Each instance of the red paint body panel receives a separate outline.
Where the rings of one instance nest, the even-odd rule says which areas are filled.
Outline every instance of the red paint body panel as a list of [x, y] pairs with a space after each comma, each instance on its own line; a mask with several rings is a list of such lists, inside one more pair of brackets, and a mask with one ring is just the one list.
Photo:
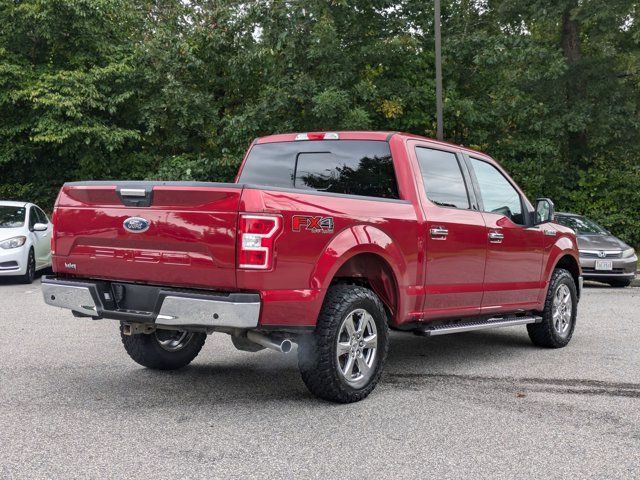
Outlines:
[[[150, 221], [150, 229], [143, 233], [128, 233], [122, 223], [129, 217], [142, 215], [140, 208], [123, 206], [114, 186], [109, 187], [97, 186], [64, 186], [56, 203], [56, 253], [53, 257], [53, 267], [56, 272], [82, 275], [86, 277], [169, 285], [180, 287], [211, 288], [230, 290], [236, 289], [235, 251], [237, 215], [241, 192], [241, 188], [207, 187], [166, 187], [159, 185], [154, 188], [153, 206], [144, 209], [144, 218]], [[66, 265], [74, 264], [73, 270]]]
[[[401, 200], [386, 200], [299, 190], [224, 184], [175, 185], [159, 182], [150, 184], [154, 194], [149, 207], [125, 206], [117, 191], [119, 182], [92, 184], [68, 184], [60, 191], [55, 210], [56, 228], [54, 270], [61, 275], [221, 291], [260, 292], [262, 303], [260, 324], [266, 326], [314, 326], [327, 290], [334, 278], [358, 254], [376, 255], [393, 278], [377, 287], [393, 291], [387, 297], [395, 326], [421, 321], [524, 310], [540, 310], [553, 268], [564, 254], [578, 260], [574, 232], [554, 224], [525, 228], [497, 214], [437, 206], [427, 199], [414, 151], [415, 144], [477, 157], [498, 165], [484, 155], [464, 148], [415, 136], [388, 132], [339, 132], [340, 139], [389, 141]], [[282, 217], [283, 229], [275, 240], [273, 267], [269, 270], [238, 269], [236, 265], [238, 217], [241, 213], [276, 214]], [[333, 230], [305, 229], [294, 223], [294, 216], [332, 218]], [[149, 230], [133, 234], [123, 227], [124, 220], [138, 215], [149, 221]], [[254, 144], [295, 141], [296, 133], [258, 138]], [[487, 235], [492, 228], [505, 232], [505, 240], [500, 246], [489, 243]], [[429, 232], [432, 227], [446, 227], [450, 233], [446, 241], [433, 238]], [[542, 229], [556, 229], [556, 236], [545, 236]]]
[[484, 282], [484, 294], [482, 302], [482, 313], [499, 313], [512, 311], [516, 309], [531, 310], [536, 306], [539, 294], [544, 285], [541, 279], [543, 255], [543, 231], [539, 228], [523, 228], [504, 216], [492, 213], [482, 213], [488, 230], [501, 233], [505, 236], [500, 244], [491, 243], [487, 238], [487, 257]]

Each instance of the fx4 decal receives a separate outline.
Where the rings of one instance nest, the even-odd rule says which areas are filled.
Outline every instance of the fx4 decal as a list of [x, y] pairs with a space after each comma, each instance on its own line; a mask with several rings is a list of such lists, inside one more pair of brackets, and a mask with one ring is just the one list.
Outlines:
[[295, 232], [299, 232], [302, 230], [306, 230], [315, 233], [333, 233], [334, 227], [334, 220], [332, 217], [310, 216], [294, 215], [292, 218], [292, 230]]

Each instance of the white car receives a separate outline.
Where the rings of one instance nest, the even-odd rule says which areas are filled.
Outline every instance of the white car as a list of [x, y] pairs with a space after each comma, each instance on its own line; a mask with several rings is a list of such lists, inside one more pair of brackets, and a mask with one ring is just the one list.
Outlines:
[[52, 225], [47, 216], [40, 208], [31, 203], [19, 202], [0, 201], [0, 276], [18, 276], [23, 283], [31, 283], [37, 271], [51, 266], [51, 245]]

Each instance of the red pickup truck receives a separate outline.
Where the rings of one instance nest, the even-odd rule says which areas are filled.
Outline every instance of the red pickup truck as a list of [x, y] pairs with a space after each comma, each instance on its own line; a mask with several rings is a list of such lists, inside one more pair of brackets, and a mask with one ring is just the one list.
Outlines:
[[535, 209], [514, 181], [487, 154], [409, 134], [386, 132], [317, 132], [274, 135], [255, 140], [245, 157], [235, 183], [101, 181], [64, 184], [55, 204], [52, 246], [54, 276], [43, 277], [42, 290], [46, 303], [71, 310], [78, 317], [119, 320], [122, 340], [127, 353], [139, 364], [154, 369], [177, 369], [190, 363], [200, 351], [208, 333], [228, 333], [237, 349], [255, 351], [266, 348], [288, 353], [296, 343], [302, 380], [315, 395], [337, 402], [352, 402], [366, 397], [378, 383], [387, 354], [390, 328], [428, 336], [524, 324], [535, 345], [554, 348], [566, 346], [574, 331], [582, 279], [574, 231], [553, 222], [553, 205], [549, 199], [538, 199]]

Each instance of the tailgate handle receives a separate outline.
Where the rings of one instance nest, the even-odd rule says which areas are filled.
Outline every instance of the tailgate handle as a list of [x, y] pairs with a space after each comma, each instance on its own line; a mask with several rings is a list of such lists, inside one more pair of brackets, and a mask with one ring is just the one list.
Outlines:
[[121, 196], [132, 197], [146, 197], [147, 191], [144, 189], [122, 188], [124, 189], [120, 189], [120, 192]]
[[147, 186], [143, 186], [140, 188], [135, 188], [135, 186], [126, 186], [117, 186], [116, 191], [121, 201], [125, 206], [134, 207], [151, 207], [153, 196], [153, 188], [151, 185]]

